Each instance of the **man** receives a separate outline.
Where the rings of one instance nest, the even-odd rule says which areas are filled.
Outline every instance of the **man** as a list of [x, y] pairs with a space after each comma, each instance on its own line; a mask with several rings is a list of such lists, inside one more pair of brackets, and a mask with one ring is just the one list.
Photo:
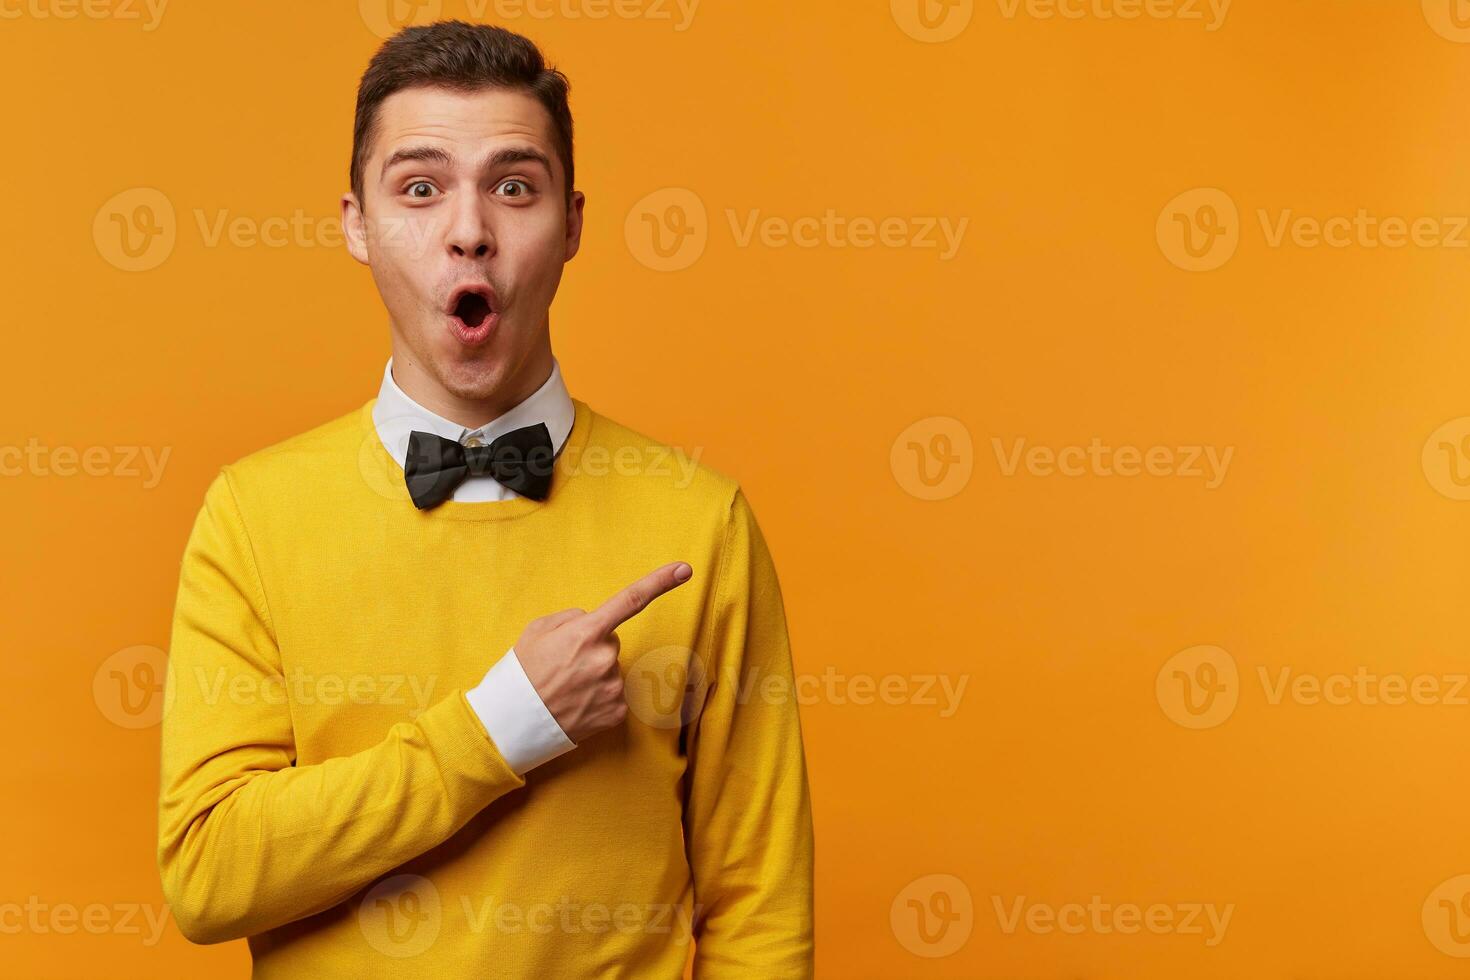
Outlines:
[[166, 692], [158, 857], [166, 895], [182, 933], [201, 944], [248, 937], [257, 977], [682, 977], [692, 937], [695, 977], [775, 978], [811, 976], [813, 839], [807, 781], [783, 603], [770, 553], [740, 486], [708, 467], [675, 465], [673, 453], [569, 397], [550, 345], [548, 309], [581, 236], [584, 194], [575, 191], [566, 79], [526, 39], [498, 28], [447, 22], [402, 31], [375, 55], [359, 86], [350, 190], [341, 205], [351, 255], [369, 266], [391, 319], [391, 354], [376, 397], [340, 418], [224, 467], [208, 488], [183, 558]]

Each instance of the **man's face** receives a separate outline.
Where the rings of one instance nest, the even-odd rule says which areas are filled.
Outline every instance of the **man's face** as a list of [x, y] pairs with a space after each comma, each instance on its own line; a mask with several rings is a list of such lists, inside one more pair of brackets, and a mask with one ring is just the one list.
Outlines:
[[559, 284], [564, 264], [576, 254], [580, 238], [583, 196], [577, 192], [569, 209], [565, 194], [565, 174], [554, 148], [551, 116], [533, 96], [521, 91], [493, 87], [466, 93], [438, 87], [417, 87], [396, 92], [380, 105], [376, 137], [364, 162], [362, 202], [344, 195], [343, 214], [350, 254], [369, 266], [392, 322], [396, 374], [402, 367], [461, 401], [483, 400], [495, 393], [526, 397], [550, 367], [548, 311]]

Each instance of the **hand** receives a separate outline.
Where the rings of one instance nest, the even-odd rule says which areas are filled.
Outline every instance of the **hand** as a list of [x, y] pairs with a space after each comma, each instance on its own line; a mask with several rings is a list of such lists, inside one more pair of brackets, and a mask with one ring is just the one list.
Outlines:
[[624, 721], [627, 711], [623, 679], [618, 662], [620, 644], [615, 629], [648, 606], [656, 598], [689, 580], [694, 572], [686, 562], [675, 562], [657, 569], [622, 590], [594, 610], [568, 609], [532, 621], [514, 646], [522, 669], [567, 737], [575, 743]]

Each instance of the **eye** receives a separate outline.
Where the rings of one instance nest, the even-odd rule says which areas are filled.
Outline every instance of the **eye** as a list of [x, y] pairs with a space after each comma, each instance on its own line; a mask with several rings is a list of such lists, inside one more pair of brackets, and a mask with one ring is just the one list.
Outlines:
[[412, 183], [405, 188], [405, 192], [411, 197], [420, 198], [426, 198], [432, 196], [436, 189], [429, 181], [420, 180]]
[[532, 186], [525, 180], [518, 178], [512, 178], [507, 180], [500, 185], [500, 190], [506, 190], [518, 186], [521, 190], [505, 195], [511, 197], [522, 197], [532, 193]]

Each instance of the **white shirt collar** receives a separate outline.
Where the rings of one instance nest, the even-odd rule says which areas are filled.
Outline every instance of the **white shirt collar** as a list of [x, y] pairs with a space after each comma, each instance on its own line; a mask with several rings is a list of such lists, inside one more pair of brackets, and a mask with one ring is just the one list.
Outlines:
[[[402, 391], [392, 376], [392, 361], [389, 357], [372, 414], [377, 432], [385, 448], [401, 467], [405, 465], [410, 432], [416, 430], [427, 431], [462, 443], [473, 435], [486, 444], [507, 431], [541, 422], [547, 426], [555, 448], [558, 453], [569, 436], [575, 416], [575, 409], [555, 358], [550, 376], [534, 393], [505, 413], [481, 427], [472, 430], [424, 408]], [[516, 495], [489, 476], [466, 478], [451, 499], [471, 501], [507, 499]]]

